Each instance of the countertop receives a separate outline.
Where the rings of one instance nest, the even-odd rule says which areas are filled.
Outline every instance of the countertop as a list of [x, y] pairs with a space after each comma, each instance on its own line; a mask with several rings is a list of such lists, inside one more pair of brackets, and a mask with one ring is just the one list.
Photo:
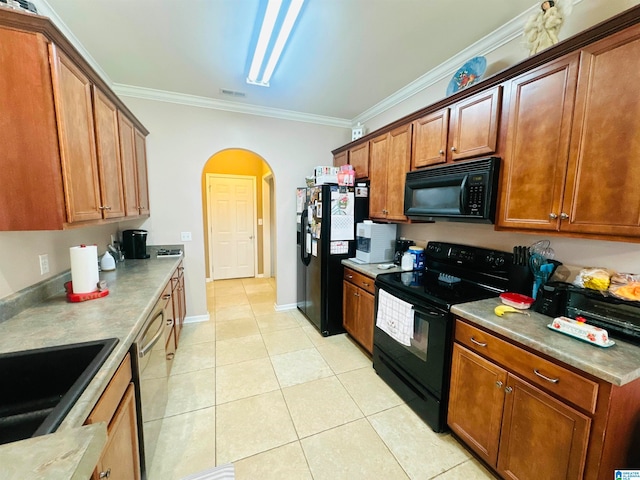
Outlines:
[[493, 313], [494, 308], [501, 303], [499, 299], [494, 298], [452, 306], [451, 311], [469, 322], [564, 363], [618, 386], [624, 385], [640, 378], [640, 347], [614, 338], [615, 345], [605, 348], [593, 345], [549, 329], [547, 325], [551, 323], [552, 318], [530, 310], [530, 316], [516, 314], [508, 314], [500, 318]]
[[[116, 271], [100, 272], [100, 279], [107, 282], [109, 293], [106, 297], [77, 303], [68, 302], [63, 291], [36, 305], [0, 323], [0, 353], [10, 352], [117, 337], [119, 342], [63, 421], [56, 433], [0, 446], [0, 476], [4, 479], [45, 478], [49, 480], [77, 478], [66, 471], [51, 471], [44, 477], [20, 475], [22, 468], [39, 469], [57, 461], [60, 450], [59, 443], [61, 438], [65, 447], [71, 450], [87, 448], [90, 444], [100, 452], [105, 445], [106, 437], [100, 442], [99, 430], [83, 427], [84, 422], [128, 351], [132, 343], [182, 258], [178, 257], [154, 258], [143, 260], [127, 260], [117, 264]], [[77, 466], [80, 472], [85, 462], [80, 462]], [[96, 466], [96, 456], [90, 471]], [[13, 462], [25, 463], [22, 467]]]
[[387, 262], [367, 264], [361, 264], [354, 261], [350, 259], [344, 259], [341, 263], [345, 266], [365, 275], [374, 278], [379, 274], [399, 272], [403, 271], [399, 266], [395, 266], [391, 268], [387, 269], [379, 269], [377, 265], [385, 264], [389, 264], [393, 262]]

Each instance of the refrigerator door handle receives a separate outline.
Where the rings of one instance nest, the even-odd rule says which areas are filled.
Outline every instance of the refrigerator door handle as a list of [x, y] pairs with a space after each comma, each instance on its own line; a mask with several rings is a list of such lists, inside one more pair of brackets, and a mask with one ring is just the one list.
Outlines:
[[301, 237], [300, 241], [301, 249], [301, 260], [304, 265], [308, 266], [310, 262], [310, 255], [307, 254], [307, 225], [308, 219], [306, 213], [306, 208], [302, 215], [301, 220]]

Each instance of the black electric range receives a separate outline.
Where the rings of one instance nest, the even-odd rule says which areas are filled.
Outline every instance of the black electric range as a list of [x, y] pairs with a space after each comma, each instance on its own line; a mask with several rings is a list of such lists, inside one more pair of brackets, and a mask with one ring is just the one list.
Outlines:
[[[376, 371], [435, 432], [446, 431], [446, 415], [453, 334], [453, 317], [449, 310], [453, 305], [497, 296], [509, 288], [509, 269], [513, 257], [511, 253], [443, 242], [429, 242], [425, 250], [425, 270], [383, 274], [376, 276], [376, 324], [374, 332], [373, 366]], [[395, 332], [402, 331], [405, 337]]]

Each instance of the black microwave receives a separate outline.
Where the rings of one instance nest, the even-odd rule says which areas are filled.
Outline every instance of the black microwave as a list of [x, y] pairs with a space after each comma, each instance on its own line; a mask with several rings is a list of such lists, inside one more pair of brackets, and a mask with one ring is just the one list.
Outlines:
[[498, 186], [500, 157], [491, 157], [467, 162], [437, 166], [409, 172], [406, 176], [404, 204], [404, 214], [411, 219], [427, 221], [445, 220], [490, 223], [494, 222]]

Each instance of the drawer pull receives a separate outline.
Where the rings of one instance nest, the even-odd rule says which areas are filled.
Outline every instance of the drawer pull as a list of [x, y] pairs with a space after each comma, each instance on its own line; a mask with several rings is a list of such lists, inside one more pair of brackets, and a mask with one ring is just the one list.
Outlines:
[[100, 479], [105, 478], [110, 478], [111, 473], [111, 469], [109, 468], [108, 467], [107, 471], [101, 472], [99, 473], [99, 477]]
[[346, 275], [348, 279], [353, 279], [353, 275]]
[[534, 374], [541, 378], [542, 378], [547, 381], [555, 384], [559, 382], [559, 378], [557, 378], [553, 379], [542, 374], [536, 369], [534, 369]]
[[480, 342], [476, 340], [475, 340], [473, 336], [470, 337], [471, 342], [481, 347], [486, 347], [487, 345], [487, 343]]
[[370, 285], [370, 284], [366, 282], [362, 282], [363, 285], [367, 287], [371, 286]]
[[505, 389], [505, 393], [509, 394], [510, 393], [514, 390], [513, 389], [512, 387], [506, 387]]
[[497, 381], [496, 383], [496, 387], [499, 388], [501, 388], [503, 386], [503, 382], [501, 381]]

